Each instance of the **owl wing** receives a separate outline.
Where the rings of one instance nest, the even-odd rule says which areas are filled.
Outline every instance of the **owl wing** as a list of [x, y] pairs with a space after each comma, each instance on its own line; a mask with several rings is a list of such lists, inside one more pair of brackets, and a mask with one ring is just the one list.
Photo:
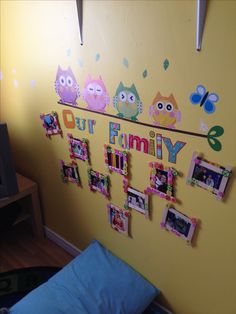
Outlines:
[[105, 104], [108, 106], [110, 102], [110, 96], [107, 94], [106, 93], [105, 100]]
[[59, 82], [57, 79], [54, 84], [55, 90], [57, 95], [59, 95]]
[[143, 112], [143, 106], [141, 101], [138, 101], [137, 106], [139, 114]]
[[178, 112], [177, 110], [175, 114], [176, 118], [176, 122], [180, 122], [182, 117], [181, 113], [178, 109]]
[[154, 112], [154, 107], [152, 104], [149, 109], [149, 116], [152, 116]]
[[77, 96], [78, 99], [80, 97], [80, 93], [79, 86], [76, 82], [75, 84], [75, 88]]
[[117, 110], [118, 96], [114, 96], [113, 99], [113, 104], [114, 108], [116, 108]]

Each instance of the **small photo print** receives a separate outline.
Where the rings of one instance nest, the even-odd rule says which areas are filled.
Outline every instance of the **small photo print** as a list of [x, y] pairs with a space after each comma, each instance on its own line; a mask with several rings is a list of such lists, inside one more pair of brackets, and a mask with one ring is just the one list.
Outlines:
[[94, 191], [98, 191], [107, 197], [109, 197], [109, 180], [107, 175], [104, 175], [100, 173], [89, 168], [88, 171], [88, 177], [89, 185], [90, 189]]
[[201, 182], [206, 184], [209, 187], [216, 188], [214, 189], [219, 189], [223, 175], [219, 173], [217, 173], [210, 169], [208, 169], [200, 165], [195, 165], [192, 177], [197, 180]]
[[110, 223], [112, 228], [118, 232], [124, 234], [124, 235], [128, 235], [128, 229], [129, 219], [130, 213], [126, 210], [120, 208], [111, 204], [108, 205], [108, 209], [109, 223]]
[[176, 210], [174, 207], [166, 207], [164, 210], [163, 216], [161, 224], [161, 227], [166, 229], [190, 243], [192, 239], [197, 223], [197, 219], [193, 218], [194, 219], [191, 219], [185, 215]]
[[84, 161], [88, 161], [88, 144], [86, 139], [82, 139], [82, 140], [74, 138], [73, 138], [72, 134], [67, 134], [67, 136], [69, 143], [70, 147], [69, 149], [71, 158], [76, 158], [80, 159]]
[[149, 216], [148, 203], [148, 195], [140, 192], [130, 187], [128, 187], [127, 191], [128, 203], [128, 207], [134, 209], [148, 217]]
[[79, 185], [80, 185], [80, 178], [77, 164], [74, 162], [66, 164], [65, 163], [64, 161], [61, 161], [61, 173], [62, 179], [64, 183], [70, 182], [75, 183]]
[[61, 130], [59, 122], [57, 113], [55, 112], [51, 112], [53, 113], [44, 114], [40, 114], [40, 118], [41, 120], [46, 133], [46, 135], [50, 137], [52, 135], [61, 134], [62, 136], [62, 130]]
[[166, 194], [167, 193], [168, 179], [168, 172], [164, 170], [161, 170], [157, 168], [156, 170], [155, 179], [155, 186], [156, 190], [157, 190]]

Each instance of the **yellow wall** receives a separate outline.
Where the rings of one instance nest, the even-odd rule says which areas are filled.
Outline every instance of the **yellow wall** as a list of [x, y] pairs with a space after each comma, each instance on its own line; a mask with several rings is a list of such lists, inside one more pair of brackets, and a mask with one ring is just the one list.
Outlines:
[[[4, 74], [0, 83], [1, 89], [0, 118], [8, 124], [17, 170], [39, 182], [42, 207], [46, 225], [79, 248], [84, 249], [92, 239], [96, 238], [140, 272], [161, 290], [166, 303], [178, 314], [203, 314], [236, 313], [235, 291], [236, 273], [235, 229], [236, 213], [235, 209], [236, 197], [235, 181], [233, 177], [224, 202], [219, 202], [209, 193], [199, 188], [187, 186], [185, 181], [193, 151], [198, 151], [211, 161], [235, 167], [236, 157], [235, 139], [236, 131], [235, 117], [236, 113], [235, 98], [236, 40], [236, 1], [209, 1], [203, 40], [203, 47], [200, 53], [195, 52], [195, 27], [196, 1], [84, 1], [84, 46], [80, 47], [79, 40], [76, 7], [74, 1], [1, 1], [1, 59], [0, 70]], [[54, 82], [58, 63], [64, 68], [70, 65], [76, 75], [81, 90], [88, 74], [102, 76], [112, 98], [121, 79], [127, 86], [134, 82], [144, 105], [144, 112], [140, 117], [141, 121], [151, 122], [147, 111], [158, 89], [164, 96], [173, 93], [182, 112], [182, 121], [179, 128], [199, 133], [200, 119], [209, 126], [222, 125], [226, 133], [220, 138], [223, 148], [221, 152], [212, 151], [205, 139], [162, 131], [163, 136], [169, 136], [173, 142], [179, 140], [186, 141], [186, 145], [178, 155], [176, 168], [183, 175], [177, 179], [177, 196], [181, 203], [175, 207], [190, 216], [199, 218], [200, 222], [194, 247], [187, 246], [184, 241], [160, 229], [159, 225], [166, 202], [155, 195], [151, 197], [152, 221], [147, 220], [137, 212], [132, 211], [131, 237], [127, 238], [112, 230], [107, 221], [106, 200], [100, 193], [89, 193], [85, 163], [78, 161], [83, 187], [78, 188], [72, 184], [62, 184], [59, 172], [59, 159], [69, 160], [67, 140], [55, 135], [51, 140], [46, 138], [39, 118], [41, 112], [47, 113], [53, 110], [58, 112], [64, 134], [68, 131], [62, 122], [62, 112], [65, 108], [56, 103], [58, 99], [54, 91]], [[87, 137], [89, 141], [93, 169], [105, 173], [103, 154], [103, 144], [108, 143], [108, 128], [109, 118], [94, 114], [72, 109], [76, 117], [96, 120], [95, 135], [73, 129], [74, 136]], [[149, 173], [148, 162], [158, 160], [154, 157], [131, 150], [131, 186], [142, 191], [149, 185]], [[189, 95], [201, 83], [220, 96], [216, 112], [212, 115], [206, 115], [203, 110], [190, 105]], [[122, 179], [117, 173], [110, 174], [112, 203], [122, 207], [125, 195], [122, 190]], [[149, 129], [126, 122], [121, 122], [122, 131], [148, 137]], [[166, 72], [161, 64], [165, 58], [169, 59], [170, 65]], [[168, 165], [167, 151], [163, 147], [163, 164]], [[125, 56], [129, 62], [128, 70], [121, 62]], [[144, 79], [141, 74], [148, 69], [148, 76]], [[112, 104], [107, 112], [115, 114]], [[18, 80], [18, 88], [14, 87], [13, 80]], [[85, 104], [80, 98], [79, 105], [85, 108]], [[94, 60], [97, 53], [101, 56], [99, 61]], [[35, 80], [35, 88], [30, 86], [31, 80]], [[80, 66], [78, 59], [84, 63]], [[68, 48], [72, 53], [67, 55]]]

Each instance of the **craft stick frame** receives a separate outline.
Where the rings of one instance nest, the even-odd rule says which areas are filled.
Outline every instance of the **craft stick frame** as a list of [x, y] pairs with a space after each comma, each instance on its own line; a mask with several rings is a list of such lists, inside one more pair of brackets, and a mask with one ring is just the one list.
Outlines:
[[80, 185], [80, 179], [78, 167], [75, 161], [73, 161], [69, 163], [66, 164], [63, 160], [60, 160], [60, 168], [62, 181], [65, 183], [67, 183], [69, 182], [77, 184], [79, 187]]
[[149, 166], [151, 168], [150, 181], [150, 187], [147, 187], [144, 193], [151, 194], [155, 194], [159, 196], [160, 197], [172, 202], [176, 202], [176, 198], [174, 195], [174, 179], [176, 175], [177, 177], [177, 172], [174, 168], [170, 167], [164, 167], [164, 165], [160, 163], [155, 162], [151, 162], [150, 161]]
[[112, 228], [118, 232], [124, 235], [128, 236], [129, 234], [129, 222], [130, 212], [126, 210], [114, 205], [110, 203], [110, 204], [107, 205], [108, 213], [108, 220]]
[[109, 179], [108, 175], [104, 175], [98, 172], [93, 170], [90, 168], [88, 168], [88, 181], [89, 187], [91, 191], [97, 191], [101, 193], [106, 197], [109, 198]]
[[46, 135], [46, 136], [50, 137], [50, 136], [59, 134], [62, 136], [63, 133], [62, 132], [59, 121], [57, 112], [53, 111], [50, 113], [46, 114], [42, 113], [40, 114], [40, 118], [42, 122], [43, 128], [45, 129]]
[[188, 174], [187, 180], [187, 184], [196, 185], [204, 189], [209, 191], [215, 195], [218, 200], [222, 200], [224, 196], [226, 187], [228, 183], [230, 177], [232, 173], [232, 168], [228, 166], [227, 167], [223, 167], [215, 163], [210, 162], [199, 157], [197, 152], [193, 152], [192, 158]]
[[148, 194], [143, 193], [136, 190], [131, 187], [127, 187], [127, 207], [130, 208], [134, 209], [145, 216], [147, 218], [149, 218], [149, 213], [148, 198], [149, 198]]
[[74, 138], [72, 134], [68, 133], [67, 136], [68, 141], [69, 145], [69, 149], [70, 157], [80, 159], [89, 163], [88, 143], [88, 140], [84, 138], [81, 140], [77, 138]]
[[125, 151], [121, 151], [113, 148], [107, 145], [104, 145], [104, 150], [105, 164], [107, 168], [111, 171], [114, 171], [124, 176], [128, 176], [128, 169], [127, 171], [128, 165], [127, 152]]
[[191, 243], [194, 232], [197, 225], [197, 219], [195, 218], [190, 218], [175, 209], [174, 207], [170, 206], [166, 206], [166, 207], [163, 212], [163, 215], [162, 220], [160, 225], [161, 227], [162, 228], [172, 232], [172, 233], [188, 242], [189, 243]]

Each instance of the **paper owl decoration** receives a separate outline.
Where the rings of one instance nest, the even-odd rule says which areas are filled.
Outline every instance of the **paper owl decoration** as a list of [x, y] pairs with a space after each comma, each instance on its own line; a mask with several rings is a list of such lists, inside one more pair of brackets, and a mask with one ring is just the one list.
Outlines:
[[154, 99], [152, 104], [149, 109], [149, 114], [152, 118], [153, 119], [153, 123], [158, 126], [162, 126], [168, 128], [175, 128], [175, 123], [180, 122], [181, 120], [181, 113], [178, 108], [178, 106], [174, 97], [172, 93], [169, 97], [162, 96], [160, 92], [159, 91]]
[[83, 98], [86, 102], [88, 106], [86, 107], [89, 109], [95, 111], [104, 112], [110, 101], [110, 98], [103, 81], [100, 75], [98, 79], [93, 79], [89, 76], [86, 81], [85, 84], [83, 91]]
[[134, 84], [133, 83], [131, 87], [125, 87], [121, 81], [116, 91], [116, 94], [113, 98], [113, 102], [114, 106], [118, 112], [118, 116], [123, 118], [128, 119], [135, 121], [137, 120], [137, 116], [141, 113], [142, 113], [142, 103], [140, 100], [138, 93]]
[[77, 105], [76, 101], [78, 97], [79, 98], [80, 94], [79, 90], [79, 86], [76, 81], [76, 79], [70, 67], [69, 66], [67, 70], [62, 70], [60, 66], [58, 66], [58, 67], [55, 84], [55, 89], [56, 93], [60, 96], [60, 100], [61, 102], [71, 104], [75, 106]]

